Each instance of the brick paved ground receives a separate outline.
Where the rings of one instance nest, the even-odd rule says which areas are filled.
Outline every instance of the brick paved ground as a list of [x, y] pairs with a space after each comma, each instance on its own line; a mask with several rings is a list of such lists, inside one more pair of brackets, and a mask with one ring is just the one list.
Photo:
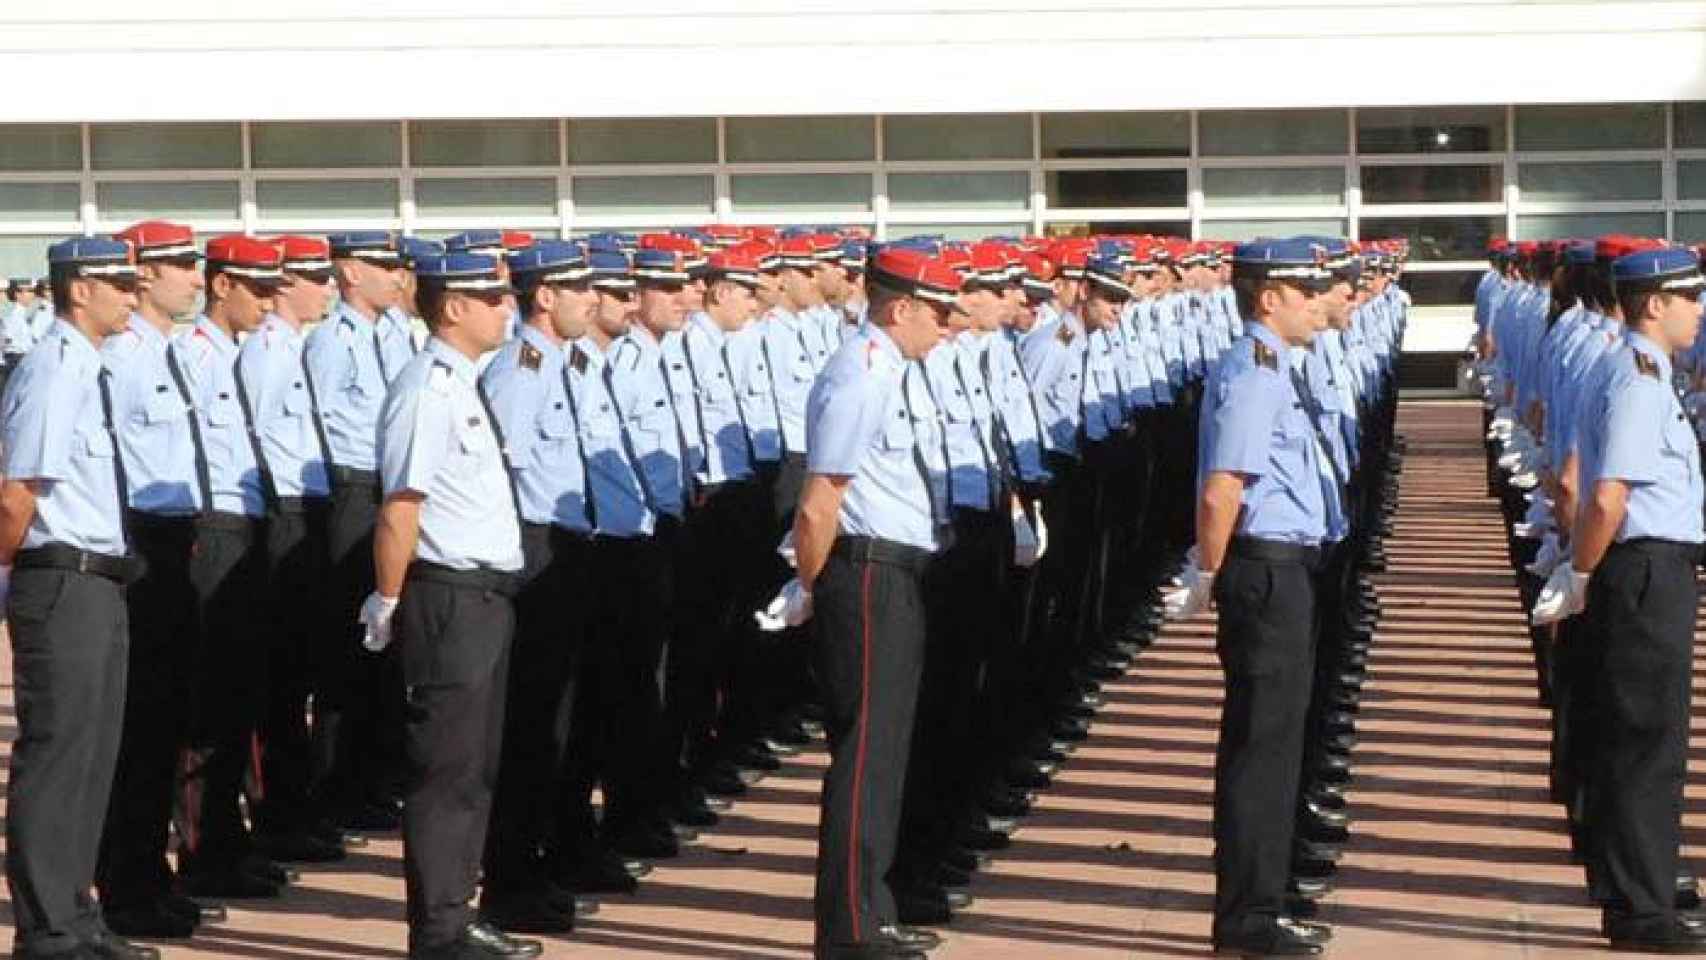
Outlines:
[[[1334, 957], [1388, 960], [1590, 956], [1600, 952], [1577, 869], [1568, 864], [1558, 809], [1544, 797], [1547, 726], [1535, 703], [1531, 666], [1493, 506], [1482, 496], [1476, 409], [1460, 403], [1411, 403], [1404, 408], [1401, 428], [1411, 440], [1397, 535], [1389, 544], [1391, 571], [1379, 580], [1385, 611], [1372, 661], [1351, 800], [1357, 831], [1324, 918], [1338, 925]], [[978, 904], [951, 927], [939, 959], [1196, 957], [1206, 955], [1210, 877], [1208, 821], [1219, 681], [1208, 620], [1172, 627], [1122, 682], [1109, 686], [1109, 708], [1005, 853], [973, 885]], [[797, 958], [807, 956], [819, 757], [810, 757], [766, 781], [722, 826], [657, 871], [634, 899], [612, 899], [570, 939], [551, 942], [546, 956], [569, 958]], [[403, 957], [398, 842], [390, 837], [334, 869], [314, 869], [281, 901], [234, 909], [230, 921], [167, 953], [173, 958], [378, 960]], [[1697, 842], [1706, 823], [1700, 738], [1695, 739], [1687, 838]], [[4, 740], [14, 733], [8, 684], [0, 718]]]

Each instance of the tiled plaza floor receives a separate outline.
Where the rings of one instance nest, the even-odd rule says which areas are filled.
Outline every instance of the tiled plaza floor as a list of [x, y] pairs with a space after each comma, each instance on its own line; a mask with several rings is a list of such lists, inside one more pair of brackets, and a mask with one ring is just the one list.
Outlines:
[[[1351, 798], [1356, 831], [1324, 918], [1338, 928], [1331, 956], [1360, 960], [1556, 958], [1602, 954], [1577, 868], [1568, 864], [1560, 811], [1544, 796], [1548, 727], [1535, 702], [1532, 665], [1492, 502], [1483, 496], [1477, 410], [1471, 404], [1407, 403], [1400, 428], [1410, 440], [1396, 535], [1389, 543], [1390, 571], [1378, 580], [1385, 611], [1372, 659]], [[937, 960], [1070, 960], [1195, 957], [1208, 954], [1211, 774], [1220, 682], [1212, 650], [1212, 624], [1207, 619], [1169, 628], [1124, 680], [1107, 688], [1109, 702], [1092, 734], [1015, 836], [1015, 844], [973, 882], [977, 904], [949, 928]], [[547, 957], [740, 959], [808, 957], [811, 880], [820, 756], [810, 756], [765, 781], [721, 826], [656, 871], [633, 899], [612, 898], [570, 938], [550, 941]], [[230, 920], [183, 945], [168, 945], [168, 958], [389, 960], [402, 957], [400, 844], [391, 836], [332, 869], [307, 868], [303, 882], [278, 901], [233, 908]], [[1696, 727], [1686, 839], [1696, 843], [1706, 827], [1706, 767]], [[0, 709], [0, 740], [15, 733], [8, 682]]]

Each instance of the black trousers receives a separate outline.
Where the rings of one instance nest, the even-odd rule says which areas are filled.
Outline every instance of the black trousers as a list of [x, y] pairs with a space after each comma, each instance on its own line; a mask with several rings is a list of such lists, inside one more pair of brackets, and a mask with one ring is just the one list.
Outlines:
[[1690, 717], [1693, 629], [1698, 603], [1695, 575], [1697, 545], [1649, 540], [1615, 544], [1607, 553], [1591, 579], [1586, 611], [1603, 643], [1604, 655], [1592, 682], [1597, 689], [1600, 710], [1596, 730], [1595, 771], [1589, 786], [1589, 815], [1595, 827], [1598, 862], [1609, 897], [1602, 907], [1612, 936], [1668, 931], [1673, 919]]
[[860, 944], [875, 940], [879, 926], [896, 921], [895, 899], [886, 879], [894, 860], [925, 646], [925, 612], [921, 584], [923, 550], [913, 563], [854, 557], [849, 549], [834, 550], [814, 587], [813, 637], [817, 675], [822, 687], [831, 760], [822, 790], [814, 906], [818, 945]]
[[127, 690], [123, 728], [97, 876], [101, 901], [109, 910], [151, 901], [169, 891], [174, 880], [167, 853], [179, 751], [186, 742], [193, 689], [190, 678], [196, 648], [194, 619], [195, 595], [187, 570], [195, 533], [192, 517], [160, 517], [133, 512], [127, 519], [127, 531], [132, 547], [143, 563], [144, 574], [125, 591], [130, 636]]
[[484, 860], [487, 897], [540, 889], [545, 879], [541, 852], [549, 845], [554, 827], [556, 787], [567, 749], [577, 673], [587, 640], [587, 597], [591, 584], [591, 538], [548, 525], [522, 524], [522, 540], [526, 564], [515, 606], [516, 627], [507, 680], [507, 699], [501, 757]]
[[1314, 672], [1314, 574], [1305, 562], [1282, 562], [1253, 556], [1235, 541], [1213, 586], [1219, 613], [1216, 641], [1226, 687], [1217, 748], [1214, 818], [1216, 888], [1213, 936], [1218, 940], [1259, 932], [1283, 914], [1294, 832], [1294, 803], [1298, 794], [1305, 721]]
[[190, 557], [189, 575], [195, 594], [194, 610], [197, 645], [190, 678], [194, 688], [193, 709], [179, 787], [180, 868], [187, 871], [215, 871], [234, 867], [252, 848], [238, 799], [254, 756], [253, 743], [268, 685], [266, 673], [268, 638], [263, 631], [262, 598], [267, 573], [263, 523], [216, 513], [196, 520], [196, 541]]
[[470, 919], [468, 902], [474, 894], [489, 824], [494, 786], [498, 775], [515, 611], [509, 592], [421, 576], [412, 568], [401, 595], [396, 620], [407, 715], [404, 733], [408, 770], [403, 817], [404, 866], [411, 949], [439, 946], [452, 940]]
[[308, 712], [312, 689], [311, 654], [327, 634], [341, 633], [329, 614], [332, 584], [325, 538], [329, 501], [317, 498], [280, 506], [269, 513], [265, 546], [269, 583], [262, 601], [268, 616], [262, 627], [267, 641], [265, 674], [269, 680], [259, 731], [262, 774], [258, 798], [252, 796], [257, 832], [283, 833], [312, 827], [316, 818], [310, 803], [312, 759]]
[[13, 576], [8, 607], [18, 730], [11, 754], [7, 798], [5, 859], [17, 949], [49, 953], [67, 951], [105, 931], [99, 907], [90, 896], [125, 712], [128, 625], [123, 586], [92, 574], [46, 569], [18, 569]]

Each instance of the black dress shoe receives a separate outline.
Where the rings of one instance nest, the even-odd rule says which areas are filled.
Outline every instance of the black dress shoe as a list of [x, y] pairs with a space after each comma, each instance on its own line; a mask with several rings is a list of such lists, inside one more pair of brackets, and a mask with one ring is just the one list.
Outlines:
[[276, 834], [260, 834], [255, 837], [256, 848], [267, 857], [276, 861], [302, 863], [326, 863], [342, 861], [348, 856], [342, 842], [329, 842], [323, 837], [305, 830]]
[[1348, 756], [1354, 749], [1357, 743], [1357, 739], [1354, 734], [1346, 733], [1337, 733], [1324, 736], [1319, 742], [1324, 751], [1344, 756]]
[[1320, 844], [1341, 845], [1349, 841], [1349, 830], [1343, 825], [1327, 825], [1311, 818], [1301, 818], [1298, 824], [1298, 835], [1306, 840]]
[[962, 887], [970, 884], [972, 877], [972, 872], [963, 870], [944, 862], [936, 865], [930, 878], [938, 885], [944, 887]]
[[283, 866], [267, 857], [257, 853], [246, 856], [239, 863], [237, 868], [243, 872], [270, 882], [281, 887], [300, 881], [300, 872], [292, 868]]
[[705, 800], [697, 797], [684, 797], [670, 807], [669, 818], [678, 824], [698, 829], [711, 827], [720, 823], [720, 817], [716, 811], [712, 810]]
[[941, 937], [933, 932], [899, 924], [886, 924], [879, 927], [878, 932], [879, 938], [901, 948], [924, 951], [932, 950], [941, 944]]
[[709, 766], [700, 772], [697, 779], [699, 786], [708, 794], [714, 797], [734, 797], [743, 795], [748, 792], [748, 784], [741, 776], [741, 771], [732, 764], [721, 763]]
[[646, 827], [633, 827], [609, 839], [609, 846], [616, 852], [626, 856], [652, 860], [675, 858], [680, 854], [679, 842], [674, 832]]
[[160, 960], [161, 952], [156, 948], [148, 945], [134, 944], [111, 932], [105, 932], [93, 939], [84, 941], [82, 956], [95, 960]]
[[[626, 867], [628, 861], [611, 851], [603, 851], [559, 867], [552, 877], [553, 884], [568, 892], [584, 894], [634, 894], [638, 888], [638, 877]], [[632, 862], [643, 865], [649, 873], [650, 865], [638, 859]]]
[[959, 843], [974, 850], [989, 851], [1008, 849], [1012, 843], [1010, 836], [1002, 832], [973, 825], [964, 825], [958, 832], [957, 839]]
[[1312, 900], [1320, 900], [1332, 892], [1333, 884], [1331, 880], [1326, 878], [1309, 878], [1293, 877], [1288, 881], [1287, 890], [1288, 895], [1296, 898]]
[[1674, 917], [1662, 925], [1621, 926], [1615, 923], [1607, 923], [1611, 949], [1617, 951], [1669, 954], [1706, 954], [1706, 926], [1700, 926]]
[[728, 759], [737, 767], [764, 772], [780, 771], [782, 764], [780, 758], [759, 744], [754, 743], [743, 746], [732, 751]]
[[1088, 722], [1081, 720], [1064, 719], [1056, 722], [1051, 728], [1050, 734], [1055, 739], [1071, 743], [1081, 743], [1088, 739], [1090, 732], [1090, 726]]
[[365, 804], [341, 817], [341, 826], [363, 833], [388, 832], [400, 829], [401, 823], [400, 812], [387, 804]]
[[992, 816], [1011, 817], [1022, 817], [1030, 813], [1032, 805], [1023, 792], [1004, 789], [988, 792], [979, 803], [981, 809]]
[[989, 814], [980, 811], [973, 815], [972, 826], [981, 826], [989, 830], [1005, 834], [1010, 834], [1018, 827], [1017, 817], [1006, 817]]
[[1285, 911], [1287, 916], [1296, 919], [1305, 919], [1317, 917], [1321, 909], [1319, 901], [1289, 895], [1285, 900]]
[[228, 917], [226, 907], [215, 903], [200, 903], [186, 896], [173, 892], [168, 892], [162, 896], [160, 901], [167, 909], [200, 923], [223, 923]]
[[1040, 765], [1028, 760], [1018, 759], [1009, 763], [1004, 773], [1004, 778], [1009, 785], [1016, 788], [1031, 789], [1044, 789], [1052, 785], [1051, 771], [1045, 771]]
[[530, 958], [542, 955], [543, 945], [538, 941], [511, 937], [486, 923], [476, 922], [465, 926], [456, 939], [449, 943], [434, 947], [410, 949], [410, 960], [494, 960], [498, 958]]
[[798, 748], [802, 748], [811, 744], [814, 736], [798, 721], [790, 721], [776, 724], [770, 732], [769, 739]]
[[957, 846], [951, 846], [940, 855], [941, 862], [950, 866], [970, 874], [988, 863], [990, 859], [989, 854]]
[[1297, 837], [1294, 842], [1294, 859], [1305, 860], [1322, 860], [1337, 863], [1343, 858], [1343, 848], [1335, 844], [1328, 842], [1320, 842], [1301, 837]]
[[1295, 922], [1281, 917], [1261, 932], [1224, 939], [1215, 938], [1214, 949], [1217, 955], [1256, 958], [1320, 955], [1324, 948], [1323, 943], [1315, 935], [1298, 928]]
[[126, 937], [137, 937], [151, 939], [179, 939], [191, 937], [199, 923], [199, 914], [190, 917], [176, 910], [162, 898], [136, 904], [115, 906], [104, 910], [104, 918], [109, 928], [116, 934]]
[[480, 916], [482, 921], [506, 933], [547, 934], [559, 934], [571, 932], [574, 927], [573, 900], [569, 910], [563, 910], [541, 891], [506, 895], [483, 896], [480, 906]]
[[1676, 894], [1673, 907], [1677, 910], [1698, 910], [1703, 905], [1699, 892], [1697, 878], [1692, 874], [1679, 874], [1676, 879]]
[[231, 899], [257, 899], [279, 897], [280, 887], [273, 882], [235, 868], [223, 870], [180, 873], [180, 888], [185, 895], [196, 898]]
[[902, 924], [939, 925], [950, 921], [954, 911], [966, 909], [974, 902], [971, 895], [961, 890], [952, 890], [928, 884], [915, 883], [902, 886], [894, 891], [897, 904], [897, 912]]
[[1314, 800], [1306, 800], [1304, 804], [1303, 815], [1307, 821], [1319, 826], [1326, 827], [1348, 828], [1350, 821], [1349, 815], [1343, 809], [1331, 809]]

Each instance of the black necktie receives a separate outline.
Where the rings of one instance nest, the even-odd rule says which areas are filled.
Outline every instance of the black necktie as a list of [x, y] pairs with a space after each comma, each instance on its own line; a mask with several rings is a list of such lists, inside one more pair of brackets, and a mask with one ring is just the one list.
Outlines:
[[573, 422], [575, 440], [583, 472], [583, 498], [586, 518], [590, 528], [594, 531], [598, 530], [596, 507], [593, 495], [589, 464], [581, 431], [581, 419], [570, 372], [574, 362], [578, 361], [584, 370], [585, 356], [579, 346], [574, 346], [562, 369], [562, 379]]
[[201, 512], [213, 513], [213, 506], [209, 467], [198, 415], [174, 350], [169, 343], [165, 349], [168, 369], [184, 404], [189, 423], [195, 460], [195, 472], [201, 499]]
[[97, 376], [97, 381], [103, 416], [103, 425], [113, 446], [113, 457], [117, 504], [120, 517], [124, 517], [128, 504], [128, 483], [114, 417], [110, 385], [111, 372], [103, 366]]

